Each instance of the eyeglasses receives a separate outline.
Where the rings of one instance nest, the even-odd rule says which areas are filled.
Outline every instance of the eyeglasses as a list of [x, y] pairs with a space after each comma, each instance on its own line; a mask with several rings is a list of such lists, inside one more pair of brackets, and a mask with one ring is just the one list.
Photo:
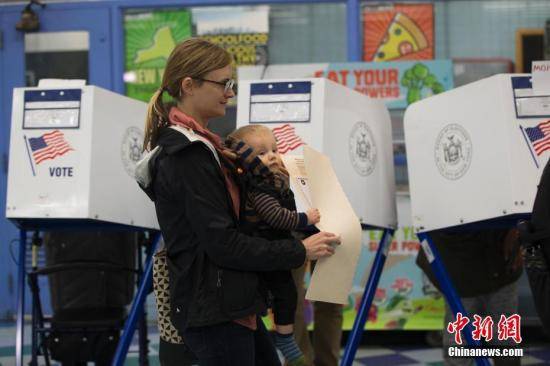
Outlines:
[[193, 78], [193, 79], [212, 83], [223, 86], [224, 88], [224, 93], [226, 93], [230, 90], [233, 90], [235, 93], [235, 90], [233, 89], [235, 85], [235, 80], [233, 79], [229, 79], [226, 81], [216, 81], [207, 79], [199, 78]]

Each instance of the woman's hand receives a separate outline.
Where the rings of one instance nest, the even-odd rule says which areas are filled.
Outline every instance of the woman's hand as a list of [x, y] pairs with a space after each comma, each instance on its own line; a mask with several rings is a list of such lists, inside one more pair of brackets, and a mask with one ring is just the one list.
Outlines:
[[302, 242], [306, 250], [306, 255], [307, 259], [311, 260], [315, 260], [320, 258], [332, 256], [334, 253], [334, 246], [340, 244], [340, 237], [332, 233], [324, 232], [320, 232], [303, 240]]

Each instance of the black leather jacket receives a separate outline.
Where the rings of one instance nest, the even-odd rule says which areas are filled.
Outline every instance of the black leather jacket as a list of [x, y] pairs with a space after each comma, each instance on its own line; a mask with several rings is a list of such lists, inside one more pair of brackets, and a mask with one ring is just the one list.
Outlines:
[[[171, 318], [174, 326], [180, 330], [191, 327], [212, 325], [263, 312], [266, 308], [258, 271], [288, 270], [299, 267], [305, 260], [305, 248], [300, 241], [292, 239], [271, 241], [242, 234], [239, 229], [240, 223], [234, 212], [233, 207], [218, 160], [207, 144], [172, 128], [164, 128], [158, 139], [159, 150], [144, 159], [151, 179], [146, 183], [138, 178], [142, 187], [155, 203], [157, 215], [167, 249], [172, 310]], [[246, 197], [243, 191], [240, 197]]]

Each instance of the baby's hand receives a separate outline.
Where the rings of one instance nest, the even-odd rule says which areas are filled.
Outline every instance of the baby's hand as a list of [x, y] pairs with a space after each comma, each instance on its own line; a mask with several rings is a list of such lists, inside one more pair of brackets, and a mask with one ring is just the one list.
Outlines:
[[310, 225], [317, 224], [320, 220], [320, 213], [318, 209], [314, 208], [315, 209], [309, 209], [306, 213], [308, 220], [308, 225]]

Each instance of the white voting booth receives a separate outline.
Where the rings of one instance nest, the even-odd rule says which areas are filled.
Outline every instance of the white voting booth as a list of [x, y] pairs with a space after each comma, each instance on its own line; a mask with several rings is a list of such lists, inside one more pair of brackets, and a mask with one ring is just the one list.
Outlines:
[[[361, 247], [361, 224], [385, 229], [367, 282], [359, 310], [343, 358], [342, 365], [351, 366], [364, 328], [397, 221], [391, 122], [388, 110], [382, 102], [326, 79], [314, 79], [240, 80], [239, 85], [237, 123], [238, 127], [249, 124], [262, 124], [271, 128], [278, 141], [279, 151], [284, 154], [304, 155], [307, 174], [312, 180], [310, 184], [312, 196], [319, 204], [322, 218], [318, 229], [334, 232], [344, 226], [343, 222], [356, 222], [341, 234], [342, 246], [336, 249], [334, 256], [318, 262], [309, 285], [305, 298], [338, 303], [346, 303]], [[300, 207], [299, 197], [300, 183], [293, 182], [291, 173], [291, 185]]]
[[15, 88], [13, 94], [13, 101], [6, 211], [6, 217], [15, 220], [38, 219], [85, 219], [154, 229], [158, 227], [153, 203], [143, 193], [134, 180], [135, 163], [141, 158], [146, 104], [95, 86], [85, 86], [77, 88]]
[[[20, 227], [20, 239], [18, 276], [16, 356], [17, 366], [22, 365], [24, 303], [26, 276], [26, 230], [77, 229], [107, 230], [114, 228], [133, 231], [159, 229], [153, 204], [143, 193], [135, 181], [134, 176], [135, 164], [142, 156], [143, 126], [146, 114], [146, 104], [95, 86], [86, 86], [73, 83], [61, 84], [56, 86], [24, 88], [14, 88], [13, 101], [6, 210], [6, 216]], [[149, 249], [136, 297], [133, 302], [112, 365], [122, 365], [138, 319], [143, 313], [143, 305], [152, 271], [152, 255], [161, 236], [155, 232], [153, 243]], [[34, 356], [36, 345], [33, 340], [32, 348]], [[32, 317], [36, 317], [34, 301]]]
[[[511, 227], [522, 216], [531, 212], [540, 176], [548, 158], [546, 148], [549, 142], [546, 136], [550, 128], [550, 97], [546, 95], [537, 95], [532, 88], [530, 75], [510, 74], [500, 74], [431, 97], [412, 104], [406, 111], [404, 121], [413, 225], [420, 239], [427, 258], [440, 284], [453, 312], [467, 315], [438, 255], [428, 232], [452, 227], [456, 230], [482, 229], [496, 223]], [[472, 339], [472, 329], [470, 323], [463, 334], [469, 345], [480, 346], [479, 341]], [[478, 365], [489, 365], [487, 358], [477, 358]]]
[[406, 111], [404, 120], [413, 224], [417, 231], [422, 232], [531, 212], [538, 182], [548, 156], [543, 150], [545, 123], [550, 117], [549, 96], [537, 96], [533, 94], [529, 75], [501, 74], [478, 81], [414, 103]]
[[245, 80], [239, 81], [237, 127], [249, 124], [263, 124], [272, 129], [279, 140], [286, 140], [288, 145], [287, 149], [282, 149], [282, 153], [302, 155], [304, 143], [328, 156], [346, 194], [362, 224], [383, 228], [395, 228], [397, 223], [391, 124], [389, 113], [383, 103], [329, 80], [320, 78], [311, 79]]

